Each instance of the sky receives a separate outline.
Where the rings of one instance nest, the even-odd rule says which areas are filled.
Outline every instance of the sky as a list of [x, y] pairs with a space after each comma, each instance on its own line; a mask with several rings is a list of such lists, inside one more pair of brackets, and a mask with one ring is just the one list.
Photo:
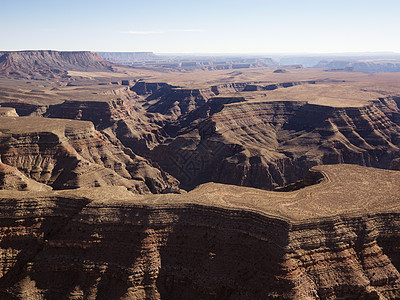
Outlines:
[[0, 0], [1, 19], [0, 50], [32, 50], [36, 49], [110, 51], [151, 51], [157, 53], [244, 53], [254, 54], [275, 53], [324, 53], [347, 52], [400, 52], [400, 16], [400, 0], [345, 0], [317, 0], [241, 0], [204, 0], [200, 1], [182, 0], [115, 0], [111, 1], [97, 0], [62, 0]]

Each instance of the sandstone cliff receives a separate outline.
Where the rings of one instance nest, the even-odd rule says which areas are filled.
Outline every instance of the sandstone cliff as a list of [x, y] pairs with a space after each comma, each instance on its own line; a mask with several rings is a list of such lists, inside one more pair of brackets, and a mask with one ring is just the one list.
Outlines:
[[125, 146], [130, 148], [136, 153], [142, 153], [163, 141], [166, 137], [162, 127], [166, 124], [167, 117], [160, 114], [154, 114], [147, 112], [143, 105], [143, 99], [136, 94], [147, 94], [147, 91], [158, 91], [158, 85], [145, 85], [137, 84], [134, 86], [140, 86], [134, 92], [128, 88], [120, 88], [112, 91], [111, 99], [105, 101], [99, 100], [87, 100], [81, 99], [64, 101], [63, 103], [55, 105], [51, 105], [45, 114], [46, 117], [53, 118], [75, 119], [80, 120], [90, 121], [95, 125], [96, 129], [100, 130], [115, 142], [121, 141]]
[[178, 183], [174, 178], [150, 165], [148, 161], [134, 154], [129, 150], [124, 150], [123, 145], [113, 144], [102, 134], [94, 129], [93, 125], [89, 122], [71, 120], [49, 119], [33, 117], [22, 117], [18, 118], [1, 118], [0, 127], [0, 154], [3, 163], [16, 168], [24, 173], [28, 177], [57, 189], [117, 185], [124, 186], [134, 192], [141, 193], [175, 191]]
[[29, 191], [42, 191], [51, 190], [50, 186], [40, 183], [34, 180], [29, 178], [22, 173], [17, 168], [9, 166], [0, 162], [0, 189], [6, 190]]
[[269, 192], [248, 188], [208, 183], [185, 195], [133, 195], [120, 187], [85, 189], [36, 193], [30, 192], [0, 191], [0, 267], [0, 295], [2, 299], [229, 299], [397, 299], [400, 295], [400, 252], [397, 243], [399, 232], [400, 172], [346, 165], [317, 167], [313, 172], [320, 172], [324, 178], [321, 183], [288, 193]]
[[249, 103], [238, 100], [238, 103], [224, 104], [217, 112], [206, 114], [199, 114], [199, 118], [188, 124], [188, 117], [179, 119], [186, 127], [179, 129], [173, 139], [154, 148], [148, 156], [159, 162], [160, 166], [179, 179], [184, 187], [191, 188], [202, 182], [213, 181], [268, 189], [294, 182], [302, 178], [311, 166], [330, 163], [348, 163], [385, 168], [391, 168], [394, 162], [400, 155], [400, 127], [398, 121], [399, 101], [387, 98], [363, 107], [341, 108], [314, 105], [303, 102], [265, 102]]
[[[387, 96], [357, 107], [342, 107], [315, 105], [304, 101], [248, 101], [246, 93], [256, 90], [264, 91], [290, 88], [297, 85], [317, 85], [318, 81], [297, 81], [272, 84], [248, 83], [219, 84], [208, 89], [182, 89], [167, 84], [138, 81], [133, 86], [115, 90], [115, 99], [107, 101], [69, 101], [51, 106], [45, 115], [49, 117], [89, 120], [112, 140], [119, 141], [134, 152], [156, 163], [164, 170], [179, 180], [182, 188], [191, 189], [199, 184], [210, 181], [270, 189], [296, 182], [303, 178], [309, 168], [315, 165], [338, 163], [349, 163], [375, 167], [397, 169], [400, 156], [400, 102], [398, 97]], [[232, 92], [231, 96], [224, 96]]]

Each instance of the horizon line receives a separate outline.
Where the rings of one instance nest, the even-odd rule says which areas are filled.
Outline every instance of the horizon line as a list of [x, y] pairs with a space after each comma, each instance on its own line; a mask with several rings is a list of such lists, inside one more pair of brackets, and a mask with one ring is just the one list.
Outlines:
[[38, 48], [36, 49], [0, 50], [0, 52], [12, 52], [35, 51], [45, 51], [68, 52], [81, 52], [104, 53], [151, 53], [157, 55], [188, 55], [201, 56], [201, 55], [208, 56], [215, 55], [219, 56], [226, 55], [286, 55], [318, 55], [316, 56], [325, 55], [370, 55], [374, 54], [387, 55], [400, 55], [400, 50], [399, 52], [393, 51], [345, 51], [323, 52], [160, 52], [148, 50], [130, 51], [122, 51], [100, 50], [63, 50]]

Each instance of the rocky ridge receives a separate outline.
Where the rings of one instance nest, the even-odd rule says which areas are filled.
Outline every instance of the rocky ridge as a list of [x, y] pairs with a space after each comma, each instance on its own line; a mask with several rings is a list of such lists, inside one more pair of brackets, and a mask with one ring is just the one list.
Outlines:
[[[201, 182], [213, 181], [268, 189], [288, 184], [303, 178], [308, 169], [314, 165], [338, 163], [351, 163], [382, 168], [396, 169], [396, 162], [400, 155], [400, 127], [398, 121], [399, 99], [389, 98], [377, 101], [363, 107], [341, 108], [313, 105], [306, 102], [265, 102], [249, 103], [238, 99], [237, 103], [226, 104], [217, 112], [199, 118], [189, 124], [182, 118], [186, 127], [179, 129], [173, 139], [154, 148], [148, 155], [164, 169], [180, 180], [183, 187], [192, 188]], [[172, 153], [168, 157], [162, 153]]]
[[166, 192], [178, 191], [177, 186], [178, 182], [166, 173], [155, 168], [145, 159], [135, 155], [129, 149], [125, 149], [122, 145], [116, 145], [112, 143], [102, 134], [95, 129], [92, 123], [83, 121], [50, 119], [31, 117], [21, 117], [17, 118], [0, 118], [0, 153], [2, 162], [21, 171], [24, 175], [39, 182], [50, 186], [56, 189], [68, 189], [73, 188], [117, 185], [124, 186], [135, 193]]
[[[348, 163], [400, 170], [400, 106], [399, 97], [387, 95], [363, 105], [337, 106], [311, 104], [307, 101], [285, 101], [267, 98], [273, 90], [298, 92], [296, 85], [319, 85], [319, 80], [267, 82], [237, 82], [209, 80], [209, 87], [174, 86], [166, 83], [114, 77], [112, 83], [101, 81], [97, 87], [88, 86], [90, 78], [80, 77], [66, 87], [54, 92], [61, 100], [33, 103], [31, 99], [41, 91], [28, 87], [32, 84], [27, 81], [24, 89], [7, 97], [6, 105], [13, 106], [20, 115], [38, 114], [49, 118], [19, 117], [13, 109], [0, 107], [0, 299], [344, 299], [396, 299], [400, 297], [399, 214], [400, 172], [337, 163]], [[178, 178], [189, 193], [180, 191]], [[327, 163], [337, 164], [313, 167], [307, 174], [309, 167]], [[26, 97], [15, 103], [16, 94]]]
[[321, 183], [287, 193], [268, 192], [255, 189], [208, 183], [184, 195], [160, 195], [136, 196], [120, 187], [34, 193], [7, 191], [1, 191], [0, 243], [1, 255], [0, 294], [3, 299], [51, 299], [55, 298], [76, 299], [80, 298], [113, 299], [174, 299], [178, 298], [205, 299], [394, 299], [400, 297], [400, 253], [396, 243], [399, 237], [399, 172], [345, 165], [315, 167], [324, 178]]
[[44, 78], [64, 78], [68, 77], [67, 71], [75, 70], [76, 71], [112, 71], [112, 63], [105, 61], [97, 54], [92, 53], [88, 51], [77, 51], [71, 52], [47, 50], [30, 50], [28, 51], [16, 51], [0, 52], [0, 75], [5, 76], [9, 76], [17, 78], [37, 79]]
[[286, 82], [273, 84], [241, 83], [222, 84], [205, 89], [184, 89], [161, 83], [147, 83], [139, 80], [131, 86], [120, 89], [115, 99], [107, 102], [95, 101], [68, 101], [50, 107], [45, 116], [87, 120], [91, 121], [111, 139], [122, 142], [126, 147], [158, 164], [161, 168], [179, 180], [182, 188], [189, 189], [209, 181], [271, 189], [293, 183], [303, 178], [311, 166], [330, 163], [349, 163], [382, 168], [397, 169], [400, 156], [400, 126], [399, 119], [400, 105], [399, 98], [390, 96], [372, 101], [361, 107], [335, 107], [311, 104], [306, 101], [247, 101], [245, 91], [270, 90], [308, 84], [318, 85], [317, 81]]
[[[27, 60], [23, 72], [33, 67], [44, 68], [43, 76], [57, 77], [55, 81], [37, 80], [3, 81], [11, 88], [1, 92], [4, 102], [0, 113], [0, 299], [392, 299], [400, 298], [399, 199], [399, 172], [337, 163], [348, 163], [400, 170], [400, 101], [393, 93], [366, 93], [362, 95], [386, 95], [360, 105], [330, 105], [331, 95], [321, 94], [326, 105], [317, 105], [306, 98], [294, 101], [287, 96], [303, 90], [317, 91], [321, 81], [309, 76], [296, 78], [294, 69], [288, 74], [270, 74], [283, 82], [267, 81], [231, 82], [236, 75], [247, 80], [242, 71], [228, 72], [223, 80], [206, 79], [209, 86], [172, 85], [160, 82], [146, 82], [138, 78], [119, 78], [120, 74], [103, 80], [80, 71], [97, 71], [103, 69], [86, 67], [84, 55], [71, 62], [78, 71], [68, 84], [57, 79], [72, 67], [63, 64], [62, 73], [51, 73], [56, 62], [46, 58], [50, 65]], [[185, 68], [196, 68], [198, 63], [185, 61]], [[49, 118], [18, 117], [18, 115], [42, 115]], [[249, 67], [250, 62], [240, 62], [235, 68]], [[179, 179], [188, 193], [178, 189]], [[250, 70], [252, 79], [261, 70]], [[323, 73], [335, 78], [336, 73]], [[337, 165], [314, 166], [328, 163]]]

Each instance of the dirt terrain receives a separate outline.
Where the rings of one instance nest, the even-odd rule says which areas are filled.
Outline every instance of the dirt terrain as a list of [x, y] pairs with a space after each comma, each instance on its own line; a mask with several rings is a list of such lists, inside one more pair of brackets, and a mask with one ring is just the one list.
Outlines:
[[0, 54], [0, 299], [396, 299], [400, 297], [399, 215], [400, 184], [400, 73], [369, 73], [321, 68], [294, 68], [276, 72], [279, 66], [221, 70], [209, 69], [177, 69], [149, 66], [124, 66], [107, 62], [91, 52], [24, 51]]

